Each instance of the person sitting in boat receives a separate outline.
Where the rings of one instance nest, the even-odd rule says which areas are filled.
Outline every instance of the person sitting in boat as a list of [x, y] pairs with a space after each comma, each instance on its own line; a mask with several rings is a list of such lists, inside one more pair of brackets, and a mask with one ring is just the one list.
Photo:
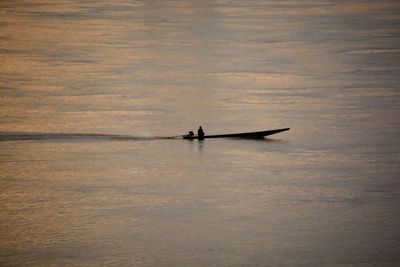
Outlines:
[[200, 126], [197, 132], [198, 134], [198, 136], [199, 138], [203, 138], [205, 134], [202, 128], [202, 126]]
[[193, 137], [194, 136], [194, 132], [193, 131], [189, 131], [187, 135], [189, 137]]

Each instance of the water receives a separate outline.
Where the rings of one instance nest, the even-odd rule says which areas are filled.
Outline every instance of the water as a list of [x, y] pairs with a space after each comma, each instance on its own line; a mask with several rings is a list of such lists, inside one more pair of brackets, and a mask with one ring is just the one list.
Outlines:
[[[400, 201], [400, 145], [398, 141], [400, 126], [400, 65], [400, 4], [395, 1], [111, 1], [29, 1], [1, 1], [0, 8], [0, 265], [155, 266], [309, 265], [397, 266], [400, 262]], [[213, 139], [190, 141], [169, 137], [195, 130], [201, 124], [208, 135], [291, 127], [289, 131], [262, 140]]]

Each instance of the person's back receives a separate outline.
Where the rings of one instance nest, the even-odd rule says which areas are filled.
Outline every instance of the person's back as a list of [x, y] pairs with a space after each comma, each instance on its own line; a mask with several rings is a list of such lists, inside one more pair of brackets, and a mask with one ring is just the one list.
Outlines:
[[200, 138], [204, 137], [205, 134], [202, 128], [202, 126], [200, 126], [197, 132], [198, 133], [198, 137]]

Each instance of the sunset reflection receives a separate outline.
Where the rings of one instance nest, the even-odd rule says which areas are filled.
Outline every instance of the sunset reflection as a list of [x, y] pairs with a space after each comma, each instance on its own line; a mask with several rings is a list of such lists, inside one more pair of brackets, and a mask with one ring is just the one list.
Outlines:
[[[6, 0], [0, 2], [0, 266], [15, 266], [246, 266], [399, 265], [399, 172], [400, 146], [398, 135], [400, 129], [399, 2], [395, 1], [161, 1], [96, 1]], [[201, 125], [208, 135], [263, 131], [286, 128], [291, 130], [259, 139], [220, 138], [199, 140], [184, 140], [183, 135]]]

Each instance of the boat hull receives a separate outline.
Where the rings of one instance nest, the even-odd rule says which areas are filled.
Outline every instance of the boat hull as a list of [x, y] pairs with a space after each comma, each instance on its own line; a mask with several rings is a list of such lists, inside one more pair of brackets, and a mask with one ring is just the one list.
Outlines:
[[264, 131], [253, 132], [239, 133], [231, 134], [211, 135], [206, 135], [202, 137], [194, 136], [186, 136], [188, 135], [183, 136], [183, 139], [199, 139], [218, 138], [247, 138], [251, 139], [255, 138], [255, 139], [259, 138], [263, 138], [266, 136], [270, 135], [289, 130], [291, 128], [281, 128], [283, 129], [279, 129]]

